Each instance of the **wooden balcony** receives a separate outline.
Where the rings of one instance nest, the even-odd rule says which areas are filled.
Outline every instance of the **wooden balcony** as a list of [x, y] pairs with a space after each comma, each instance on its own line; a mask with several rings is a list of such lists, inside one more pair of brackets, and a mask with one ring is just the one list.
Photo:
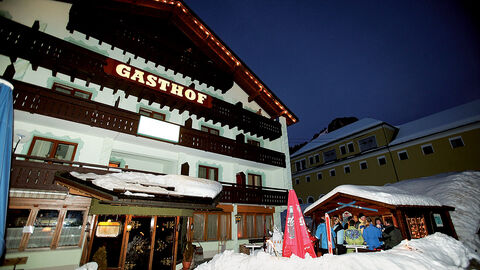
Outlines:
[[[67, 189], [54, 183], [54, 179], [56, 171], [63, 171], [85, 173], [93, 173], [101, 175], [109, 173], [126, 172], [137, 172], [154, 174], [159, 175], [159, 173], [149, 172], [130, 169], [116, 168], [94, 164], [44, 158], [22, 155], [14, 155], [12, 162], [10, 185], [11, 188], [44, 190], [55, 191], [67, 191]], [[243, 186], [231, 183], [221, 182], [223, 186], [220, 202], [229, 203], [257, 204], [264, 205], [286, 205], [288, 197], [288, 190], [282, 189], [263, 187]]]
[[[12, 81], [14, 85], [14, 109], [25, 111], [32, 113], [44, 115], [96, 127], [137, 136], [138, 125], [140, 117], [139, 114], [104, 104], [70, 96], [37, 86], [18, 81]], [[197, 130], [184, 127], [181, 127], [179, 145], [224, 155], [281, 167], [285, 167], [285, 156], [283, 153], [259, 147]]]
[[[14, 61], [19, 57], [30, 61], [34, 70], [39, 67], [43, 67], [52, 71], [52, 75], [56, 77], [57, 71], [71, 77], [71, 81], [78, 78], [87, 82], [87, 87], [91, 82], [100, 85], [100, 91], [105, 87], [113, 89], [115, 94], [118, 89], [123, 89], [126, 98], [130, 95], [137, 97], [137, 101], [147, 100], [149, 105], [155, 102], [162, 106], [168, 106], [170, 110], [178, 109], [180, 113], [187, 111], [192, 115], [219, 123], [223, 126], [236, 127], [240, 130], [267, 139], [274, 140], [280, 138], [282, 134], [281, 123], [244, 109], [241, 104], [235, 105], [213, 97], [211, 109], [204, 107], [139, 85], [129, 80], [122, 80], [103, 72], [108, 57], [39, 31], [37, 23], [31, 28], [0, 16], [0, 54], [4, 54]], [[9, 65], [3, 76], [7, 79], [12, 79], [15, 73], [14, 65]], [[122, 123], [122, 128], [126, 126]]]

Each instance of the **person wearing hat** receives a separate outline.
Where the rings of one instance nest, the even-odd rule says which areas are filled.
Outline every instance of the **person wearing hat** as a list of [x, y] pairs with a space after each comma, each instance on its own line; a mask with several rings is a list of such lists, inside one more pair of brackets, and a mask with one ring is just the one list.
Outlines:
[[360, 230], [363, 234], [363, 230], [366, 228], [367, 224], [366, 217], [363, 213], [359, 213], [358, 216], [358, 221], [356, 225], [356, 228]]

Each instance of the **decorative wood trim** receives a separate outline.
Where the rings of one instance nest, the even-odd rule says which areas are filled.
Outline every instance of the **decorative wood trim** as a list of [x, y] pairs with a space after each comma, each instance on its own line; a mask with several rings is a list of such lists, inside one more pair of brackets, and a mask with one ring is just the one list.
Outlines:
[[270, 214], [275, 213], [275, 207], [270, 207], [254, 206], [242, 205], [238, 205], [237, 208], [237, 212], [240, 213], [268, 213]]

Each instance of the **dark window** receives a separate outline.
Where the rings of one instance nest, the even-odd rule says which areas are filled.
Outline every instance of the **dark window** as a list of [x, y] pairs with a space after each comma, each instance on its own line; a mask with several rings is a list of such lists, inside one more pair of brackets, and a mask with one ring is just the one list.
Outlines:
[[351, 166], [345, 166], [344, 169], [345, 174], [349, 174], [351, 172], [350, 167]]
[[422, 146], [422, 150], [424, 154], [424, 155], [428, 155], [434, 153], [434, 151], [432, 145], [425, 145], [427, 146]]
[[463, 147], [464, 145], [464, 143], [461, 137], [455, 137], [457, 138], [452, 138], [448, 139], [450, 140], [451, 147], [454, 148]]
[[220, 133], [218, 129], [213, 128], [205, 126], [202, 125], [201, 127], [201, 131], [202, 131], [215, 135], [219, 135]]
[[315, 162], [317, 163], [321, 162], [320, 161], [318, 153], [316, 156], [315, 154]]
[[23, 235], [23, 228], [27, 225], [27, 221], [30, 213], [30, 209], [7, 209], [6, 230], [6, 234], [5, 243], [7, 249], [19, 249]]
[[344, 155], [348, 152], [346, 152], [346, 148], [345, 145], [341, 145], [340, 147], [340, 151], [342, 155]]
[[323, 176], [322, 173], [317, 173], [317, 180], [321, 180]]
[[90, 100], [92, 95], [90, 92], [81, 90], [65, 85], [57, 83], [55, 83], [52, 85], [52, 89], [58, 92], [59, 92], [72, 96]]
[[300, 161], [298, 161], [295, 163], [296, 167], [296, 171], [300, 171], [306, 169], [306, 162], [304, 159]]
[[400, 160], [406, 160], [408, 159], [408, 155], [406, 151], [402, 151], [404, 152], [398, 152], [399, 161]]
[[143, 108], [140, 108], [139, 113], [140, 114], [144, 116], [145, 116], [159, 120], [164, 121], [165, 121], [166, 117], [166, 115], [162, 113], [157, 112]]
[[377, 145], [376, 141], [375, 136], [372, 136], [359, 140], [358, 144], [361, 152], [369, 150], [377, 147]]
[[38, 137], [34, 137], [31, 144], [28, 154], [29, 155], [41, 157], [72, 161], [74, 157], [78, 143], [74, 143], [45, 138]]
[[[260, 142], [256, 140], [251, 139], [247, 139], [247, 144], [253, 145], [259, 147], [260, 147]], [[217, 133], [216, 135], [218, 135]]]
[[347, 145], [349, 153], [351, 153], [355, 151], [354, 146], [354, 144], [352, 143], [348, 143]]
[[198, 177], [201, 178], [218, 181], [218, 168], [211, 167], [199, 165], [199, 168]]
[[258, 187], [261, 187], [262, 185], [262, 179], [261, 175], [252, 174], [248, 174], [248, 180], [247, 184], [250, 185]]
[[334, 177], [336, 174], [336, 173], [335, 169], [331, 169], [333, 170], [330, 170], [330, 176]]
[[314, 159], [312, 155], [310, 158], [309, 156], [309, 161], [310, 165], [314, 164]]
[[310, 176], [306, 176], [306, 182], [309, 183], [310, 181]]
[[323, 152], [324, 160], [325, 164], [327, 162], [333, 161], [337, 159], [336, 154], [336, 153], [335, 149], [331, 149], [333, 150], [328, 150], [330, 151]]
[[300, 179], [295, 179], [295, 184], [298, 185], [300, 181], [298, 180]]
[[367, 163], [365, 160], [364, 162], [360, 162], [360, 166], [361, 170], [364, 170], [368, 168]]
[[81, 238], [82, 232], [82, 227], [84, 219], [84, 211], [76, 210], [69, 210], [66, 214], [64, 219], [58, 244], [58, 246], [78, 246]]
[[384, 157], [379, 157], [378, 160], [379, 165], [382, 166], [386, 164], [386, 158]]

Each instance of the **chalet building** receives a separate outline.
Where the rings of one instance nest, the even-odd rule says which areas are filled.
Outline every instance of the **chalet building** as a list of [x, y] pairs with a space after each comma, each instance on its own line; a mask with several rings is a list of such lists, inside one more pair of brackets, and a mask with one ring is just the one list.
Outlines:
[[312, 203], [338, 186], [346, 184], [363, 185], [383, 185], [407, 179], [429, 176], [441, 173], [471, 170], [480, 170], [480, 164], [477, 159], [480, 154], [480, 145], [477, 140], [480, 136], [480, 99], [472, 102], [437, 113], [399, 126], [394, 126], [379, 120], [365, 118], [330, 133], [319, 136], [291, 155], [291, 165], [293, 186], [300, 200], [305, 203]]
[[[175, 269], [181, 261], [182, 241], [189, 234], [197, 246], [201, 245], [205, 259], [225, 249], [236, 249], [254, 239], [260, 239], [275, 226], [280, 227], [280, 213], [286, 208], [288, 191], [292, 186], [286, 127], [299, 120], [275, 95], [181, 0], [92, 0], [70, 1], [6, 0], [0, 2], [0, 75], [13, 85], [14, 137], [6, 236], [8, 265], [0, 269], [11, 269], [16, 263], [24, 269], [72, 269], [101, 255], [104, 246], [109, 269]], [[127, 196], [125, 190], [107, 191], [74, 177], [72, 172], [101, 174], [122, 172], [145, 173], [157, 175], [183, 175], [221, 182], [223, 191], [215, 198], [160, 196], [149, 197]], [[139, 237], [147, 248], [134, 250]]]

